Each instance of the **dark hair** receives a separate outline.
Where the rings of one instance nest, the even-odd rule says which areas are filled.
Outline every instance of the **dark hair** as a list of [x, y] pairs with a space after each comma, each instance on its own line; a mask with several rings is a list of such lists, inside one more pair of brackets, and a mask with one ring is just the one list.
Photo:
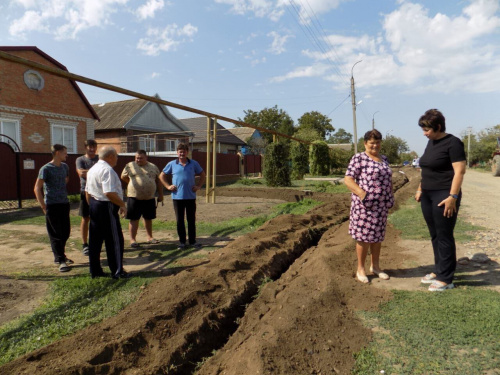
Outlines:
[[140, 149], [136, 151], [136, 154], [140, 155], [144, 155], [147, 156], [147, 152], [145, 150], [141, 149]]
[[189, 151], [189, 145], [185, 143], [179, 143], [177, 147], [177, 150], [182, 150]]
[[364, 137], [364, 141], [367, 142], [372, 139], [377, 140], [382, 140], [382, 135], [378, 130], [374, 129], [365, 133]]
[[93, 139], [89, 139], [84, 142], [84, 146], [86, 147], [91, 146], [97, 146], [97, 142]]
[[419, 118], [418, 125], [422, 128], [430, 128], [437, 132], [437, 131], [444, 132], [446, 131], [445, 118], [439, 110], [435, 109], [429, 109]]
[[59, 144], [54, 144], [51, 148], [52, 157], [53, 156], [55, 156], [56, 152], [59, 151], [66, 150], [67, 148], [66, 146]]

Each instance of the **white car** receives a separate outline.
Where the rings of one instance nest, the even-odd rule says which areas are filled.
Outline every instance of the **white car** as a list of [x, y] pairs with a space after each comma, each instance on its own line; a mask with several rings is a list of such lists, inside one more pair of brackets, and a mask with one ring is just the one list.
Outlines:
[[419, 168], [419, 158], [415, 158], [417, 159], [413, 159], [412, 164], [413, 167], [415, 168]]

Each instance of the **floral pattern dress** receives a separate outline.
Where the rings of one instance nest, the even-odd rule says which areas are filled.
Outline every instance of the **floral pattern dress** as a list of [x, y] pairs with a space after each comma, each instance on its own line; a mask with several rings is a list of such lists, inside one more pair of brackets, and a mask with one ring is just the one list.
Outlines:
[[355, 240], [368, 243], [375, 243], [382, 242], [385, 237], [388, 210], [394, 205], [394, 196], [392, 190], [392, 171], [385, 155], [381, 155], [381, 163], [372, 159], [364, 152], [353, 155], [346, 172], [346, 176], [352, 177], [361, 188], [368, 193], [362, 201], [355, 193], [351, 193], [351, 205], [350, 214], [349, 233]]

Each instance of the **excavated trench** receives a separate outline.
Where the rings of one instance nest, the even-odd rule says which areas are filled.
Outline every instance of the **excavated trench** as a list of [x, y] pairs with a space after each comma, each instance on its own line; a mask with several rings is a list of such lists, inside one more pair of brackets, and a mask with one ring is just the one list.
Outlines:
[[[315, 249], [324, 234], [328, 232], [334, 238], [336, 230], [348, 219], [349, 197], [345, 195], [334, 198], [324, 193], [325, 204], [302, 216], [284, 215], [269, 221], [256, 231], [237, 239], [224, 248], [210, 254], [208, 263], [204, 262], [167, 277], [159, 278], [145, 289], [137, 302], [128, 306], [116, 316], [13, 361], [0, 368], [0, 373], [32, 374], [192, 374], [216, 352], [227, 345], [239, 330], [241, 322], [246, 320], [249, 310], [262, 309], [256, 297], [265, 278], [280, 281], [283, 274], [289, 274], [290, 267], [300, 259], [311, 249]], [[401, 188], [408, 180], [399, 175], [394, 190]], [[221, 373], [205, 369], [202, 373]], [[336, 291], [339, 301], [344, 293]], [[304, 198], [297, 194], [297, 199]]]

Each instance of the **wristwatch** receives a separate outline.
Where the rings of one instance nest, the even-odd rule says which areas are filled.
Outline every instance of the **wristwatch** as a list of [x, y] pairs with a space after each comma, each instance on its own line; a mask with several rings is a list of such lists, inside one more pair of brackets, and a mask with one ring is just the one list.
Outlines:
[[450, 194], [449, 196], [455, 199], [458, 199], [460, 197], [456, 194]]

